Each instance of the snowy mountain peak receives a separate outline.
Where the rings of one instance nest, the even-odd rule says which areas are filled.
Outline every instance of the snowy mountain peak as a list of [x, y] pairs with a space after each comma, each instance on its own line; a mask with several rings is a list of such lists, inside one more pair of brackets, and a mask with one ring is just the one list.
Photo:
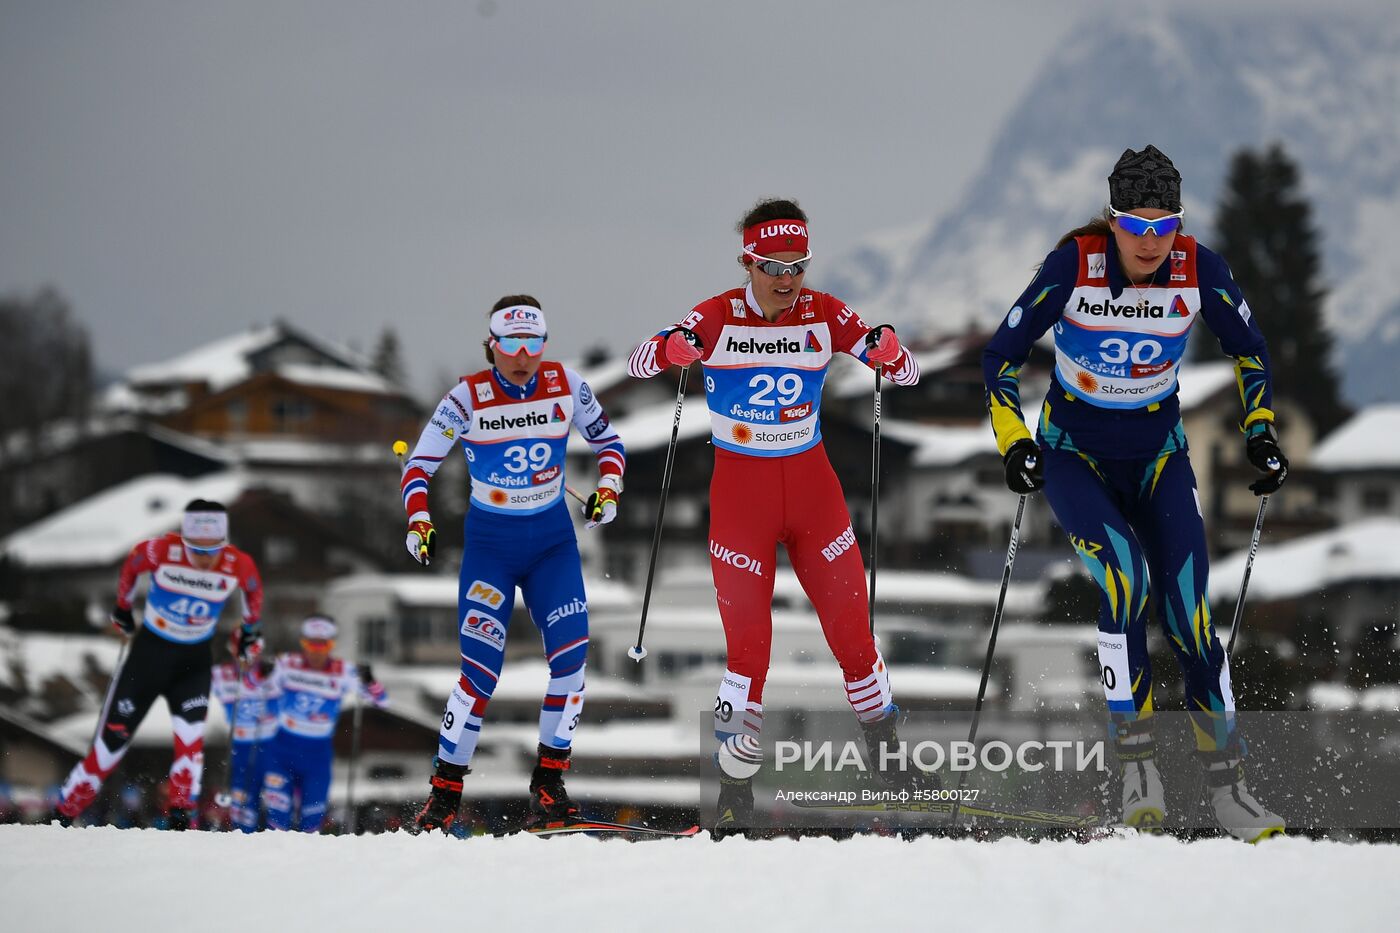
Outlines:
[[[993, 326], [1062, 233], [1092, 217], [1107, 201], [1106, 177], [1121, 150], [1152, 142], [1170, 155], [1183, 174], [1188, 231], [1211, 243], [1213, 215], [1230, 157], [1242, 147], [1263, 148], [1278, 140], [1298, 163], [1321, 237], [1330, 295], [1327, 312], [1346, 360], [1345, 392], [1355, 402], [1400, 395], [1382, 362], [1400, 350], [1400, 285], [1390, 273], [1394, 250], [1381, 250], [1400, 205], [1400, 18], [1273, 13], [1266, 18], [1237, 12], [1211, 15], [1165, 9], [1144, 15], [1135, 10], [1096, 16], [1079, 23], [1010, 115], [962, 201], [916, 236], [877, 235], [838, 260], [821, 285], [857, 305], [871, 317], [892, 319], [929, 333]], [[1257, 309], [1267, 331], [1267, 309]]]

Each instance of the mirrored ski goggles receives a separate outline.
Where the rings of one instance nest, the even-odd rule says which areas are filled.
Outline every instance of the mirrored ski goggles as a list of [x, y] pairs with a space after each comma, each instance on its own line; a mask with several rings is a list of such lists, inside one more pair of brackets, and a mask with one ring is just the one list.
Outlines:
[[217, 554], [223, 550], [226, 546], [226, 542], [222, 542], [211, 546], [203, 546], [195, 545], [187, 539], [182, 539], [182, 544], [188, 551], [202, 555], [212, 555]]
[[492, 344], [508, 356], [515, 356], [522, 352], [530, 356], [541, 356], [547, 338], [540, 336], [514, 336], [498, 337], [493, 335]]
[[304, 638], [299, 641], [303, 650], [309, 653], [323, 653], [332, 651], [335, 644], [334, 640], [314, 639], [308, 639]]
[[812, 258], [812, 254], [810, 251], [801, 259], [791, 262], [784, 262], [762, 256], [745, 249], [744, 253], [754, 260], [754, 265], [765, 274], [772, 277], [779, 277], [785, 274], [789, 274], [795, 277], [804, 273]]
[[1159, 237], [1165, 236], [1177, 230], [1182, 223], [1183, 211], [1150, 220], [1130, 213], [1122, 212], [1110, 208], [1111, 213], [1120, 229], [1131, 235], [1141, 237], [1149, 231]]

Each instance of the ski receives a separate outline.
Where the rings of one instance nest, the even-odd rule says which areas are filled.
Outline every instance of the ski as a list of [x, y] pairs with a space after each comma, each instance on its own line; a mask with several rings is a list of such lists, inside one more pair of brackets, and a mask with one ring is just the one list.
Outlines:
[[[963, 802], [957, 806], [960, 815], [1073, 829], [1097, 828], [1104, 825], [1100, 816], [1030, 809], [1013, 809]], [[904, 812], [946, 814], [952, 813], [953, 801], [913, 801], [905, 803], [885, 802], [823, 804], [793, 801], [793, 805], [803, 808], [855, 812]]]
[[701, 828], [696, 824], [681, 830], [666, 830], [635, 824], [581, 818], [569, 818], [537, 825], [524, 827], [525, 832], [539, 836], [548, 836], [578, 833], [598, 835], [607, 835], [667, 837], [682, 838], [696, 835]]

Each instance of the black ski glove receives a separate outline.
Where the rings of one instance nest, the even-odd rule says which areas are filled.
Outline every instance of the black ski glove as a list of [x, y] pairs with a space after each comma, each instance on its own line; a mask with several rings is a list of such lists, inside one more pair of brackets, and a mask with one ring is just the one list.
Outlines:
[[110, 620], [114, 626], [120, 630], [124, 635], [130, 636], [134, 632], [135, 622], [131, 608], [125, 608], [115, 605], [110, 615]]
[[1248, 437], [1246, 443], [1246, 452], [1249, 462], [1265, 475], [1250, 485], [1250, 489], [1257, 496], [1274, 494], [1287, 479], [1289, 471], [1289, 462], [1279, 447], [1277, 429], [1271, 424], [1266, 424], [1264, 431], [1256, 433]]
[[1013, 443], [1003, 457], [1006, 482], [1011, 491], [1024, 495], [1030, 494], [1040, 490], [1044, 485], [1043, 466], [1039, 448], [1033, 440], [1024, 438]]
[[234, 634], [233, 639], [233, 651], [240, 664], [247, 666], [261, 654], [263, 647], [263, 642], [260, 625], [250, 625], [244, 622]]

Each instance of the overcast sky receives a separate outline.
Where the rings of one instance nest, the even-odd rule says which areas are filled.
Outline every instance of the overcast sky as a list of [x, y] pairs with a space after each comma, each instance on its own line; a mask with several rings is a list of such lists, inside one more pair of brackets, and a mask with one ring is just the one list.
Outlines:
[[1106, 6], [1096, 0], [984, 3], [685, 0], [470, 0], [466, 2], [16, 2], [0, 0], [0, 292], [57, 285], [90, 328], [99, 365], [109, 371], [167, 357], [199, 343], [278, 316], [317, 334], [368, 348], [386, 324], [399, 330], [417, 391], [437, 392], [442, 375], [478, 367], [485, 309], [505, 292], [529, 291], [541, 299], [550, 323], [553, 356], [568, 357], [601, 342], [624, 352], [644, 334], [739, 280], [733, 225], [759, 196], [796, 196], [810, 213], [818, 262], [875, 232], [931, 219], [953, 204], [1009, 110], [1081, 15]]

